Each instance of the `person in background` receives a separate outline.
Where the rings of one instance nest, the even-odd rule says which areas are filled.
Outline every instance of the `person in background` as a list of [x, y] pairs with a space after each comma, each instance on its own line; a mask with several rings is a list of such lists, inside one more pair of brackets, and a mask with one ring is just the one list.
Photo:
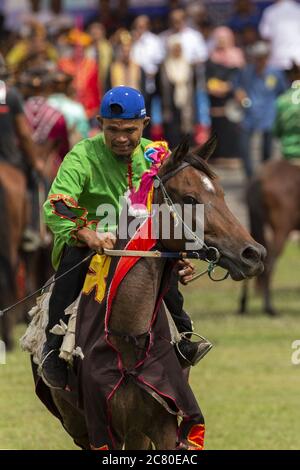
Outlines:
[[64, 157], [69, 150], [69, 143], [67, 125], [64, 117], [61, 112], [49, 105], [47, 101], [52, 89], [51, 76], [47, 68], [42, 68], [28, 71], [27, 70], [22, 79], [23, 83], [26, 87], [28, 95], [24, 106], [24, 110], [27, 121], [32, 131], [32, 137], [44, 159], [45, 168], [44, 173], [49, 182], [53, 180]]
[[213, 24], [211, 19], [209, 16], [206, 6], [203, 2], [199, 1], [193, 1], [188, 4], [186, 8], [186, 12], [189, 26], [200, 33], [203, 37], [206, 43], [208, 50], [210, 46], [210, 40], [213, 29]]
[[48, 20], [45, 25], [47, 29], [49, 35], [52, 37], [60, 31], [64, 29], [70, 29], [74, 27], [74, 17], [66, 12], [64, 6], [65, 1], [61, 0], [50, 0], [49, 11], [49, 16]]
[[191, 64], [202, 63], [206, 61], [208, 55], [207, 52], [207, 48], [203, 37], [201, 33], [192, 28], [187, 25], [187, 17], [185, 11], [181, 9], [176, 9], [171, 11], [169, 19], [170, 23], [170, 28], [162, 33], [160, 36], [163, 42], [165, 53], [167, 53], [167, 40], [169, 36], [176, 34], [180, 42], [183, 54], [186, 60]]
[[42, 174], [44, 167], [42, 160], [40, 158], [38, 150], [32, 139], [30, 129], [28, 125], [24, 111], [23, 102], [22, 98], [18, 90], [9, 83], [9, 74], [4, 59], [0, 53], [0, 126], [1, 130], [0, 135], [0, 160], [4, 161], [15, 166], [25, 172], [27, 166], [37, 171], [37, 173]]
[[195, 85], [195, 67], [188, 62], [183, 53], [180, 38], [176, 34], [168, 37], [168, 52], [166, 58], [160, 67], [158, 85], [161, 98], [164, 133], [166, 139], [171, 147], [176, 146], [182, 139], [184, 135], [193, 133], [196, 100], [195, 99], [196, 92]]
[[39, 23], [34, 23], [26, 31], [24, 37], [16, 42], [12, 48], [8, 52], [6, 56], [6, 61], [9, 68], [16, 70], [30, 55], [43, 55], [46, 60], [53, 63], [56, 63], [58, 56], [56, 49], [47, 39], [46, 29]]
[[[205, 63], [199, 62], [195, 65], [196, 81], [196, 105], [195, 107], [196, 117], [194, 129], [194, 140], [196, 145], [202, 145], [210, 137], [211, 128], [210, 105], [208, 95], [206, 89], [206, 82]], [[207, 7], [203, 2], [195, 1], [187, 2], [186, 10], [187, 20], [189, 26], [200, 33], [204, 40], [206, 45], [207, 51], [211, 50], [212, 42], [213, 24], [208, 14]]]
[[108, 70], [113, 58], [113, 53], [112, 46], [109, 40], [106, 39], [106, 34], [104, 26], [100, 23], [94, 22], [90, 24], [87, 30], [88, 33], [92, 39], [92, 44], [97, 62], [99, 71], [99, 78], [101, 83], [104, 84], [107, 76]]
[[261, 15], [259, 10], [255, 4], [252, 0], [235, 0], [234, 5], [234, 11], [231, 17], [228, 22], [228, 27], [235, 33], [237, 42], [240, 46], [244, 49], [254, 44], [259, 38], [258, 31], [258, 27], [260, 20]]
[[62, 113], [67, 124], [70, 143], [71, 147], [79, 141], [89, 136], [90, 127], [84, 107], [77, 101], [72, 98], [71, 84], [73, 79], [73, 77], [60, 71], [54, 71], [50, 77], [52, 85], [52, 92], [49, 96], [48, 100], [48, 104]]
[[176, 34], [180, 42], [182, 53], [185, 60], [191, 65], [196, 66], [197, 85], [196, 83], [197, 91], [195, 96], [196, 102], [196, 122], [194, 132], [195, 143], [199, 145], [203, 144], [207, 139], [209, 135], [210, 129], [209, 104], [205, 87], [205, 82], [204, 77], [205, 73], [204, 64], [208, 56], [207, 46], [203, 37], [200, 32], [188, 26], [188, 20], [185, 10], [177, 8], [171, 11], [169, 19], [170, 27], [168, 30], [163, 32], [160, 36], [164, 44], [165, 54], [167, 50], [167, 40], [169, 36]]
[[212, 36], [213, 46], [209, 59], [206, 65], [206, 71], [207, 89], [211, 106], [210, 110], [212, 122], [212, 130], [218, 135], [218, 145], [211, 161], [213, 161], [227, 165], [232, 161], [228, 159], [238, 158], [238, 147], [237, 143], [238, 135], [238, 131], [236, 123], [229, 120], [226, 114], [226, 105], [233, 97], [233, 82], [237, 71], [243, 67], [245, 63], [243, 51], [235, 46], [235, 41], [233, 32], [227, 27], [216, 28]]
[[19, 169], [25, 176], [27, 181], [28, 197], [30, 204], [31, 212], [28, 216], [28, 224], [23, 235], [23, 249], [33, 248], [37, 248], [40, 242], [39, 233], [39, 208], [37, 196], [36, 179], [37, 175], [44, 176], [44, 163], [40, 157], [40, 153], [31, 136], [31, 130], [29, 126], [24, 112], [23, 101], [19, 91], [15, 87], [10, 84], [10, 77], [3, 58], [0, 53], [0, 126], [1, 130], [0, 135], [0, 160]]
[[95, 57], [90, 57], [87, 52], [92, 40], [90, 36], [78, 29], [73, 29], [67, 34], [66, 39], [69, 47], [65, 49], [64, 55], [59, 58], [57, 65], [59, 69], [73, 77], [73, 85], [76, 92], [76, 98], [84, 106], [87, 116], [91, 123], [94, 121], [98, 111], [101, 93], [101, 86], [98, 71], [98, 67]]
[[274, 4], [265, 9], [262, 16], [261, 22], [259, 26], [259, 31], [263, 39], [269, 41], [271, 49], [270, 54], [270, 65], [281, 70], [287, 70], [291, 68], [293, 61], [300, 62], [300, 6], [298, 2], [294, 0], [277, 0]]
[[281, 146], [282, 158], [300, 163], [300, 66], [294, 63], [292, 67], [288, 72], [288, 77], [290, 81], [290, 86], [287, 91], [277, 98], [276, 107], [276, 117], [273, 129], [274, 134], [279, 140]]
[[99, 15], [100, 21], [103, 25], [109, 36], [113, 33], [118, 29], [124, 26], [125, 20], [127, 16], [127, 1], [121, 0], [98, 0], [99, 8]]
[[159, 64], [162, 62], [164, 55], [161, 39], [156, 35], [151, 32], [150, 27], [151, 26], [149, 17], [145, 15], [140, 15], [134, 21], [132, 27], [132, 35], [133, 39], [132, 50], [132, 57], [134, 61], [142, 67], [149, 77], [153, 77], [157, 73]]
[[158, 35], [154, 34], [149, 30], [151, 26], [149, 17], [145, 15], [140, 15], [134, 21], [132, 27], [132, 33], [133, 41], [131, 54], [133, 61], [141, 67], [145, 75], [145, 90], [144, 92], [146, 108], [149, 110], [152, 117], [152, 125], [145, 129], [144, 135], [147, 139], [151, 135], [155, 134], [158, 139], [161, 137], [162, 133], [161, 124], [162, 126], [161, 110], [159, 106], [159, 100], [157, 86], [157, 75], [159, 67], [164, 57], [164, 53], [161, 40]]
[[120, 36], [120, 42], [116, 49], [116, 57], [110, 65], [105, 85], [105, 91], [113, 87], [114, 87], [123, 85], [138, 89], [142, 91], [145, 89], [145, 75], [142, 68], [132, 60], [132, 37], [128, 31], [123, 31]]
[[268, 64], [270, 49], [267, 43], [260, 41], [253, 46], [252, 53], [253, 63], [249, 64], [238, 74], [235, 84], [235, 97], [244, 109], [244, 116], [241, 123], [239, 143], [240, 153], [243, 162], [245, 174], [249, 178], [253, 175], [254, 171], [253, 163], [251, 153], [251, 140], [255, 131], [261, 132], [262, 136], [262, 148], [261, 152], [263, 161], [270, 159], [272, 154], [272, 128], [274, 123], [276, 112], [276, 100], [278, 96], [284, 92], [287, 86], [284, 73]]

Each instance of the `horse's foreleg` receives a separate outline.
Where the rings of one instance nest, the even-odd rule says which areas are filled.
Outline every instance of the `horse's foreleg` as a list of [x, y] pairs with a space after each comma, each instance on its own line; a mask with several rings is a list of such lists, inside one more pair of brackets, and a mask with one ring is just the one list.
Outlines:
[[268, 315], [275, 316], [276, 312], [272, 304], [272, 299], [270, 285], [271, 275], [271, 271], [267, 272], [264, 272], [261, 276], [260, 280], [259, 281], [262, 291], [263, 296], [264, 310]]
[[244, 281], [242, 287], [242, 291], [240, 299], [240, 306], [238, 312], [239, 314], [243, 314], [247, 313], [248, 294], [248, 281]]
[[285, 231], [279, 231], [274, 233], [274, 236], [272, 249], [269, 254], [269, 258], [267, 261], [265, 269], [260, 278], [260, 286], [261, 284], [264, 300], [264, 309], [266, 313], [273, 316], [277, 314], [277, 313], [272, 304], [271, 291], [270, 287], [272, 275], [275, 265], [277, 259], [282, 252], [289, 232], [289, 230]]
[[133, 431], [126, 435], [125, 442], [125, 450], [148, 450], [152, 449], [151, 441], [150, 440], [147, 436], [140, 432], [136, 431], [136, 432]]
[[157, 415], [156, 419], [155, 424], [153, 422], [153, 427], [147, 433], [151, 440], [156, 450], [174, 450], [176, 446], [178, 425], [177, 421], [177, 417], [171, 414], [164, 410], [160, 409], [159, 411], [160, 415], [160, 420]]
[[90, 449], [90, 445], [88, 435], [85, 419], [81, 412], [74, 406], [68, 401], [64, 397], [67, 392], [62, 392], [58, 390], [51, 390], [52, 398], [56, 407], [61, 417], [61, 421], [64, 428], [67, 432], [73, 439], [75, 444], [79, 446], [82, 449], [86, 450]]

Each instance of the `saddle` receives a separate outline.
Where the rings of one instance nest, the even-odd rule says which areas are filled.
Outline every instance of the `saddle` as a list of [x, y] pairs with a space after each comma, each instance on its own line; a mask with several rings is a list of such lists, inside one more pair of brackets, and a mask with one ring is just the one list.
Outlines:
[[[31, 320], [24, 335], [20, 338], [20, 343], [22, 350], [28, 352], [32, 357], [34, 363], [40, 368], [42, 361], [42, 355], [43, 347], [46, 341], [46, 336], [45, 332], [48, 321], [48, 315], [49, 303], [54, 285], [53, 284], [37, 298], [36, 305], [32, 307], [28, 314]], [[64, 336], [60, 350], [60, 358], [66, 361], [69, 365], [73, 365], [74, 356], [83, 359], [84, 355], [80, 347], [75, 347], [75, 341], [76, 321], [78, 309], [81, 297], [81, 293], [76, 300], [65, 310], [65, 314], [69, 317], [68, 323], [61, 321], [52, 328], [51, 332], [57, 335]], [[172, 340], [172, 344], [179, 344], [181, 337], [169, 312], [165, 306]], [[47, 283], [48, 285], [54, 279], [54, 275]]]

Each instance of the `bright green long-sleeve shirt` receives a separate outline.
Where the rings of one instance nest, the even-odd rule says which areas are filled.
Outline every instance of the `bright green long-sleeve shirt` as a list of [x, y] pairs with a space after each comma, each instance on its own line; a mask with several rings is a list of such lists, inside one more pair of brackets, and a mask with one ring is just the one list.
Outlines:
[[[57, 270], [64, 245], [74, 245], [78, 243], [75, 234], [79, 227], [88, 226], [94, 229], [101, 218], [96, 213], [100, 204], [111, 204], [115, 209], [118, 218], [120, 212], [119, 199], [128, 190], [128, 165], [110, 151], [105, 144], [103, 134], [86, 139], [76, 144], [66, 156], [51, 187], [48, 198], [44, 205], [44, 215], [46, 223], [54, 235], [54, 243], [52, 255], [52, 264]], [[132, 181], [134, 188], [138, 187], [143, 173], [150, 168], [150, 164], [144, 157], [144, 148], [152, 142], [142, 137], [141, 142], [132, 154]], [[69, 218], [56, 211], [55, 204], [60, 200], [77, 216], [76, 220]], [[116, 225], [106, 228], [110, 231], [116, 231]]]
[[300, 159], [300, 89], [299, 86], [295, 88], [291, 88], [277, 99], [277, 113], [273, 131], [280, 141], [282, 154], [284, 158], [289, 160], [295, 158]]

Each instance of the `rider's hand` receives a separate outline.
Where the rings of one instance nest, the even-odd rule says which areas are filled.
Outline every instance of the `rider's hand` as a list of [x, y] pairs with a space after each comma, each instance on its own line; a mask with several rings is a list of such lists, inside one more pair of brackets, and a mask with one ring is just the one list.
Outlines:
[[91, 249], [96, 251], [100, 254], [102, 254], [104, 249], [113, 249], [116, 242], [116, 238], [114, 234], [109, 232], [97, 234], [96, 232], [85, 227], [78, 231], [77, 236], [78, 240], [84, 243]]
[[179, 275], [179, 280], [183, 285], [187, 285], [188, 283], [192, 278], [195, 273], [195, 267], [190, 261], [185, 259], [186, 260], [182, 260], [178, 261], [178, 265], [179, 269], [178, 273]]

